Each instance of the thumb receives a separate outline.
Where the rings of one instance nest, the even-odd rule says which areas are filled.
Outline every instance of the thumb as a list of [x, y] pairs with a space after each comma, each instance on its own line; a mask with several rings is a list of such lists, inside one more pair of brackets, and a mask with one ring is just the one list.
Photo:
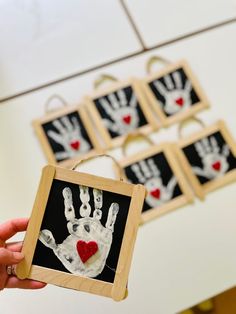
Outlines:
[[24, 257], [24, 254], [20, 252], [14, 252], [10, 251], [5, 248], [0, 248], [0, 264], [7, 265], [16, 264], [20, 262]]

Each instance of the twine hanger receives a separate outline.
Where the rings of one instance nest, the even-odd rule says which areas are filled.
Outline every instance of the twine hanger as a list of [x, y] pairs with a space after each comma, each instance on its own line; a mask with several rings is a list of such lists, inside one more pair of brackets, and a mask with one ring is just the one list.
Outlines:
[[207, 127], [206, 126], [204, 122], [200, 119], [196, 117], [191, 117], [189, 118], [188, 118], [180, 122], [178, 126], [178, 135], [179, 139], [183, 138], [183, 133], [182, 135], [183, 128], [184, 128], [188, 125], [194, 123], [198, 124], [199, 125], [203, 128]]
[[68, 105], [64, 98], [61, 96], [57, 94], [54, 94], [50, 96], [47, 100], [45, 104], [45, 113], [46, 113], [57, 110], [57, 108], [53, 109], [49, 109], [49, 106], [54, 99], [58, 99], [62, 106], [66, 106]]
[[127, 146], [132, 142], [135, 140], [140, 139], [142, 139], [147, 142], [150, 146], [155, 145], [155, 143], [149, 137], [138, 131], [134, 131], [136, 132], [129, 133], [125, 138], [123, 142], [122, 147], [121, 146], [123, 156], [126, 157], [127, 155]]
[[101, 74], [94, 82], [94, 89], [98, 89], [101, 85], [107, 81], [113, 82], [117, 82], [119, 80], [116, 77], [108, 74]]
[[167, 59], [163, 57], [159, 56], [154, 56], [150, 57], [147, 61], [146, 66], [146, 70], [147, 74], [151, 74], [152, 72], [152, 68], [154, 64], [159, 63], [163, 64], [165, 66], [171, 64], [171, 63], [172, 62]]
[[96, 158], [105, 157], [109, 158], [113, 161], [117, 168], [119, 172], [119, 179], [120, 181], [124, 181], [124, 174], [123, 170], [115, 158], [112, 156], [111, 155], [102, 153], [103, 154], [99, 154], [88, 157], [80, 160], [73, 166], [71, 170], [76, 170], [77, 167], [83, 163]]

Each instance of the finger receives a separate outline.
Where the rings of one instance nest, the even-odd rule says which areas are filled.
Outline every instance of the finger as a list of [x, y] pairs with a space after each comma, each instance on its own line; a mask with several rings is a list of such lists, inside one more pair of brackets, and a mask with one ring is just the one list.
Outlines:
[[0, 239], [4, 241], [5, 241], [10, 238], [18, 232], [21, 232], [26, 230], [28, 223], [29, 219], [27, 218], [17, 218], [19, 219], [14, 219], [6, 222], [0, 225]]
[[114, 114], [113, 110], [110, 105], [106, 98], [100, 98], [99, 101], [99, 103], [107, 115], [111, 117], [113, 119], [115, 119], [115, 112]]
[[52, 124], [57, 130], [61, 135], [63, 135], [67, 133], [66, 129], [63, 126], [61, 122], [62, 121], [60, 121], [56, 119], [56, 120], [53, 121]]
[[127, 106], [127, 100], [126, 95], [123, 89], [119, 90], [117, 92], [119, 98], [119, 102], [121, 105], [121, 106], [125, 107], [123, 106]]
[[56, 133], [57, 132], [55, 132], [51, 130], [50, 129], [47, 133], [48, 137], [49, 137], [57, 143], [62, 144], [63, 144], [63, 139], [61, 135]]
[[164, 79], [165, 85], [166, 85], [168, 90], [173, 90], [174, 89], [174, 85], [170, 76], [171, 75], [166, 75], [165, 77], [164, 75]]
[[113, 93], [111, 94], [109, 94], [108, 97], [110, 103], [115, 110], [120, 108], [120, 105], [117, 99], [115, 94]]
[[23, 280], [16, 278], [18, 277], [12, 276], [10, 278], [9, 276], [6, 286], [6, 288], [13, 288], [30, 289], [40, 289], [46, 286], [46, 283], [44, 283], [32, 280], [27, 279]]
[[164, 85], [165, 84], [163, 84], [159, 81], [157, 80], [153, 82], [153, 84], [159, 93], [164, 97], [166, 97], [166, 95], [168, 92]]
[[81, 130], [78, 119], [76, 117], [72, 117], [73, 128], [74, 127], [80, 134], [81, 132]]
[[14, 252], [10, 251], [5, 248], [0, 248], [0, 264], [7, 265], [16, 264], [20, 262], [24, 257], [24, 254], [20, 252]]
[[12, 243], [7, 243], [6, 245], [6, 249], [7, 249], [13, 252], [21, 252], [23, 244], [23, 242], [14, 242]]
[[182, 83], [180, 73], [177, 71], [173, 73], [173, 76], [175, 83], [176, 88], [180, 90], [182, 89]]
[[73, 127], [71, 122], [67, 116], [65, 116], [61, 118], [61, 120], [67, 129], [68, 133], [69, 132], [73, 131]]
[[137, 104], [137, 99], [134, 93], [132, 95], [129, 103], [130, 107], [135, 108], [136, 108]]

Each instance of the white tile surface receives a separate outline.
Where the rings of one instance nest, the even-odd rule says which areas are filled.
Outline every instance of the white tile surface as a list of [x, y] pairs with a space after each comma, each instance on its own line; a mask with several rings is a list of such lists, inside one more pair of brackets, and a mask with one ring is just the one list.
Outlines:
[[59, 0], [43, 1], [35, 0], [0, 0], [0, 41], [1, 45], [0, 54], [0, 99], [72, 74], [89, 67], [123, 56], [139, 49], [139, 45], [118, 1], [114, 0], [78, 0], [63, 1]]
[[[126, 301], [119, 303], [95, 296], [50, 286], [39, 292], [12, 290], [1, 292], [1, 311], [5, 314], [25, 314], [26, 307], [28, 313], [40, 314], [44, 312], [73, 314], [77, 312], [102, 314], [106, 313], [123, 314], [134, 313], [139, 314], [150, 313], [173, 314], [180, 310], [218, 293], [234, 285], [236, 281], [236, 221], [235, 198], [236, 184], [233, 184], [209, 195], [204, 203], [196, 201], [194, 205], [173, 212], [140, 228], [129, 281], [129, 296]], [[0, 187], [1, 221], [18, 216], [29, 216], [38, 184], [40, 172], [45, 160], [30, 124], [31, 120], [42, 115], [45, 100], [53, 93], [60, 93], [72, 104], [79, 102], [80, 98], [92, 88], [92, 82], [97, 75], [102, 72], [110, 73], [121, 78], [145, 75], [144, 65], [149, 55], [160, 54], [172, 60], [187, 59], [198, 77], [212, 104], [211, 110], [200, 114], [206, 123], [211, 123], [220, 118], [225, 119], [232, 133], [236, 139], [235, 110], [236, 28], [235, 23], [227, 26], [202, 34], [155, 51], [112, 66], [101, 71], [78, 78], [5, 103], [0, 106], [0, 143], [1, 147], [0, 162]], [[151, 136], [157, 143], [163, 140], [176, 140], [176, 125]], [[93, 161], [89, 172], [112, 176], [111, 166]], [[118, 157], [121, 151], [117, 150], [112, 153]]]
[[177, 0], [179, 1], [173, 0], [125, 0], [133, 18], [136, 23], [145, 43], [148, 47], [163, 43], [172, 40], [176, 38], [199, 30], [222, 22], [229, 19], [236, 18], [236, 0]]

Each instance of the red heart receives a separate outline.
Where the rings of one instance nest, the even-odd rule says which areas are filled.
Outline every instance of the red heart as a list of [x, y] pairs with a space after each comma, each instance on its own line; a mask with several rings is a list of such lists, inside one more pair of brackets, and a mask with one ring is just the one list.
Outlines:
[[184, 99], [181, 97], [175, 100], [175, 101], [177, 105], [182, 106], [183, 106], [184, 102]]
[[216, 170], [217, 171], [219, 171], [221, 169], [221, 165], [220, 161], [218, 161], [212, 164], [212, 168]]
[[123, 120], [126, 124], [130, 124], [131, 120], [131, 116], [129, 115], [127, 115], [123, 117]]
[[74, 141], [70, 143], [70, 145], [74, 150], [78, 150], [80, 146], [80, 142], [78, 141]]
[[159, 199], [160, 197], [161, 192], [160, 189], [157, 188], [157, 189], [151, 191], [150, 194], [155, 198]]
[[96, 242], [94, 241], [86, 242], [82, 240], [79, 240], [77, 243], [77, 251], [83, 263], [84, 263], [92, 256], [98, 251], [98, 246]]

